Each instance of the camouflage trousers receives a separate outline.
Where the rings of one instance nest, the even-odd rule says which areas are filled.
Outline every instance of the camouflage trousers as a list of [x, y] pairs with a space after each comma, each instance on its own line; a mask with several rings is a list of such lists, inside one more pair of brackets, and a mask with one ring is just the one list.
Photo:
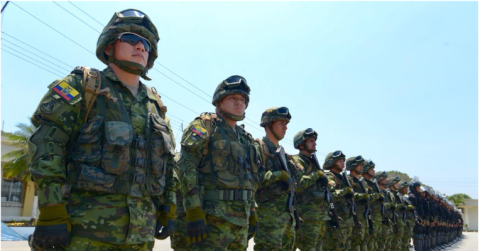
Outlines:
[[175, 229], [174, 233], [170, 236], [171, 244], [171, 248], [175, 250], [176, 251], [193, 251], [193, 249], [191, 245], [187, 243], [186, 234], [186, 215], [184, 212], [180, 213], [179, 212], [177, 207], [177, 215], [175, 221]]
[[297, 232], [295, 243], [295, 251], [297, 248], [301, 251], [322, 251], [326, 233], [327, 229], [327, 221], [316, 221], [304, 222], [301, 227]]
[[209, 232], [207, 238], [202, 242], [194, 246], [192, 250], [201, 251], [216, 251], [239, 250], [246, 250], [248, 243], [247, 237], [248, 235], [248, 225], [243, 226], [239, 226], [231, 223], [221, 218], [217, 217], [213, 215], [207, 215], [207, 223]]
[[[254, 238], [255, 243], [254, 248], [255, 251], [261, 251], [282, 250], [289, 251], [293, 250], [295, 242], [295, 232], [292, 215], [284, 210], [274, 210], [275, 208], [279, 208], [274, 202], [264, 202], [257, 207], [257, 212], [259, 219], [259, 228], [258, 232]], [[285, 206], [279, 207], [283, 209]]]
[[367, 249], [367, 241], [365, 238], [369, 236], [368, 229], [368, 222], [364, 221], [365, 222], [361, 222], [362, 226], [361, 228], [353, 227], [352, 230], [351, 245], [351, 249], [349, 250], [356, 251], [365, 251], [370, 250], [372, 249]]
[[119, 245], [92, 240], [76, 236], [72, 236], [71, 241], [69, 246], [65, 248], [44, 249], [36, 248], [31, 248], [32, 251], [115, 251], [119, 250], [126, 251], [145, 251], [152, 250], [154, 246], [154, 242], [141, 243], [137, 244], [129, 244]]
[[413, 237], [413, 227], [415, 224], [414, 220], [408, 220], [409, 227], [406, 225], [404, 228], [403, 235], [401, 240], [400, 249], [398, 250], [404, 251], [408, 251], [411, 238]]
[[402, 240], [406, 226], [405, 223], [402, 219], [398, 219], [397, 223], [397, 227], [398, 231], [397, 233], [393, 232], [393, 233], [390, 250], [394, 251], [398, 251], [401, 250], [401, 246]]
[[325, 243], [323, 249], [329, 251], [339, 251], [350, 250], [351, 246], [351, 241], [352, 231], [353, 227], [351, 226], [336, 228], [328, 226], [327, 231]]
[[390, 221], [390, 226], [384, 224], [382, 220], [380, 220], [375, 222], [375, 226], [378, 226], [378, 235], [375, 236], [376, 241], [376, 245], [377, 251], [390, 251], [389, 249], [390, 245], [389, 243], [389, 239], [393, 232], [392, 231], [392, 224]]

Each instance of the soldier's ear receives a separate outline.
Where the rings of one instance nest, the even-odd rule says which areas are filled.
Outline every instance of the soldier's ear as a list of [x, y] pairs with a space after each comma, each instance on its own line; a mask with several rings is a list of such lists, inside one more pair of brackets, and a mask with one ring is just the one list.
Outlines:
[[108, 44], [104, 51], [105, 54], [109, 56], [110, 56], [110, 51], [112, 46], [111, 42], [110, 44]]

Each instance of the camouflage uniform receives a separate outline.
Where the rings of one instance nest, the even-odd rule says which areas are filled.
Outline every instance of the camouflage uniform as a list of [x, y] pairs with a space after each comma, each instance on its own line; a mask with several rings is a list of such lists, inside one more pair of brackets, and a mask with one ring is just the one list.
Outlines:
[[[267, 149], [262, 149], [258, 139], [255, 143], [258, 152], [261, 152], [262, 160], [263, 165], [259, 168], [259, 174], [262, 188], [256, 193], [256, 200], [258, 204], [259, 226], [259, 232], [255, 238], [255, 243], [254, 250], [258, 251], [265, 250], [293, 250], [295, 240], [294, 217], [293, 212], [288, 212], [287, 207], [289, 195], [287, 191], [288, 187], [285, 183], [280, 180], [282, 167], [275, 152], [278, 147], [273, 144], [268, 138], [265, 137], [261, 140]], [[295, 167], [289, 162], [290, 173], [296, 173]]]
[[365, 241], [367, 246], [367, 250], [378, 250], [377, 240], [379, 235], [380, 237], [383, 221], [382, 212], [383, 198], [381, 193], [377, 190], [376, 181], [374, 177], [370, 177], [367, 170], [375, 168], [375, 162], [369, 160], [364, 163], [363, 170], [363, 180], [365, 181], [366, 187], [369, 192], [369, 200], [371, 212], [373, 220], [373, 234], [367, 235]]
[[395, 250], [394, 239], [394, 235], [397, 235], [398, 224], [398, 220], [394, 221], [394, 220], [397, 216], [395, 212], [396, 208], [396, 207], [394, 195], [388, 188], [382, 191], [383, 194], [385, 198], [385, 202], [386, 214], [387, 218], [391, 221], [389, 225], [384, 228], [384, 233], [383, 238], [382, 238], [385, 244], [385, 250]]
[[[382, 198], [384, 203], [384, 207], [385, 213], [384, 215], [376, 216], [375, 219], [375, 226], [378, 230], [378, 236], [376, 236], [376, 242], [377, 250], [382, 251], [389, 251], [389, 246], [387, 242], [389, 237], [394, 232], [392, 231], [391, 212], [389, 215], [390, 209], [388, 202], [390, 202], [390, 197], [388, 193], [380, 187], [379, 187], [381, 194], [380, 198]], [[376, 183], [384, 178], [388, 178], [386, 172], [376, 172], [375, 177]]]
[[[340, 219], [341, 217], [340, 228], [337, 228], [330, 225], [327, 226], [327, 230], [326, 239], [324, 245], [324, 250], [334, 251], [347, 250], [351, 249], [351, 242], [352, 230], [354, 225], [353, 216], [351, 213], [351, 202], [353, 195], [353, 190], [347, 186], [346, 182], [342, 173], [336, 173], [331, 171], [326, 173], [329, 179], [333, 180], [335, 184], [331, 192], [334, 199], [334, 204], [338, 214]], [[327, 155], [325, 159], [324, 168], [326, 170], [330, 170], [337, 160], [341, 158], [345, 159], [345, 157], [341, 151], [336, 151]], [[334, 158], [334, 154], [339, 152], [339, 156]]]
[[400, 250], [401, 245], [401, 241], [403, 237], [406, 226], [406, 207], [403, 203], [403, 199], [400, 195], [399, 197], [399, 192], [393, 189], [392, 186], [396, 183], [400, 182], [400, 177], [396, 177], [389, 181], [389, 183], [390, 191], [393, 196], [393, 201], [395, 204], [396, 219], [397, 223], [397, 231], [398, 232], [394, 233], [391, 246], [391, 250]]
[[[40, 210], [48, 210], [55, 207], [67, 207], [69, 218], [67, 224], [71, 237], [70, 245], [64, 250], [84, 250], [86, 246], [91, 250], [149, 250], [153, 249], [155, 231], [160, 221], [162, 213], [170, 213], [175, 206], [175, 192], [179, 184], [173, 171], [174, 138], [168, 119], [165, 115], [166, 110], [156, 93], [140, 82], [137, 95], [134, 97], [129, 90], [116, 76], [110, 67], [98, 73], [103, 93], [99, 95], [87, 117], [83, 76], [83, 68], [76, 68], [70, 75], [52, 83], [32, 117], [32, 123], [38, 128], [30, 139], [29, 146], [32, 159], [30, 171], [38, 189], [38, 201]], [[101, 35], [108, 31], [108, 36], [99, 39], [99, 48], [105, 39], [114, 42], [118, 33], [133, 30], [151, 41], [152, 49], [147, 67], [151, 67], [156, 57], [156, 44], [158, 37], [153, 26], [148, 30], [138, 25], [125, 26], [121, 21], [111, 28], [114, 17]], [[38, 223], [34, 236], [41, 227]], [[142, 77], [147, 78], [144, 71]]]
[[327, 222], [331, 219], [329, 215], [329, 208], [325, 198], [325, 185], [328, 185], [327, 177], [321, 178], [314, 168], [311, 157], [300, 154], [292, 156], [297, 166], [297, 175], [299, 182], [297, 188], [297, 202], [296, 206], [303, 221], [300, 229], [301, 233], [297, 235], [295, 246], [302, 251], [315, 251], [322, 250], [325, 239], [327, 227]]
[[[237, 125], [233, 129], [222, 116], [230, 116], [223, 113], [212, 114], [206, 113], [195, 119], [184, 131], [181, 142], [182, 146], [179, 163], [182, 186], [181, 190], [186, 214], [187, 237], [188, 235], [188, 213], [199, 208], [206, 214], [205, 218], [209, 234], [202, 240], [198, 240], [199, 244], [191, 246], [196, 250], [245, 250], [248, 244], [247, 239], [251, 209], [255, 207], [254, 194], [258, 186], [257, 163], [257, 155], [251, 135], [245, 131], [242, 127]], [[224, 93], [225, 81], [218, 86], [212, 103], [216, 104], [221, 98], [216, 94], [221, 93], [225, 96], [234, 93], [230, 91], [238, 89], [228, 89]], [[246, 97], [248, 106], [248, 92], [238, 91]], [[183, 233], [175, 232], [173, 236], [183, 236]], [[185, 244], [177, 250], [184, 250]], [[182, 241], [177, 239], [175, 245]]]

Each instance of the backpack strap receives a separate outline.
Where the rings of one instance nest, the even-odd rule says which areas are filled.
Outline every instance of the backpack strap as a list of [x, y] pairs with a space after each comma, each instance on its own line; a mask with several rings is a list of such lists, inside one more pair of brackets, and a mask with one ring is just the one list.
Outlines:
[[260, 145], [261, 150], [260, 152], [262, 160], [262, 163], [265, 168], [266, 165], [266, 156], [272, 157], [273, 159], [274, 155], [270, 153], [268, 147], [261, 139], [258, 138], [254, 140]]
[[83, 69], [83, 78], [84, 98], [86, 106], [86, 113], [84, 119], [85, 123], [87, 119], [92, 107], [95, 102], [98, 95], [102, 95], [106, 96], [106, 98], [115, 102], [117, 101], [117, 98], [112, 95], [109, 88], [101, 89], [102, 85], [102, 78], [99, 70], [93, 68], [87, 67], [76, 67], [74, 72], [78, 72], [81, 69]]
[[[163, 103], [160, 96], [157, 91], [155, 87], [151, 87], [151, 90], [154, 95], [156, 99], [156, 103], [158, 104], [160, 111], [161, 114], [160, 114], [163, 119], [165, 119], [166, 114], [167, 110], [167, 107], [163, 105]], [[147, 88], [148, 90], [148, 87]]]

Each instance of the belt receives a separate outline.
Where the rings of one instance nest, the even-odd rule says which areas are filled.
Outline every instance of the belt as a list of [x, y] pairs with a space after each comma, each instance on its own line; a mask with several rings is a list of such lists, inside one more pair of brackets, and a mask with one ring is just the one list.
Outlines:
[[230, 190], [206, 190], [205, 192], [204, 199], [208, 201], [222, 200], [227, 201], [247, 201], [252, 199], [253, 194], [252, 190], [237, 189], [234, 189]]

